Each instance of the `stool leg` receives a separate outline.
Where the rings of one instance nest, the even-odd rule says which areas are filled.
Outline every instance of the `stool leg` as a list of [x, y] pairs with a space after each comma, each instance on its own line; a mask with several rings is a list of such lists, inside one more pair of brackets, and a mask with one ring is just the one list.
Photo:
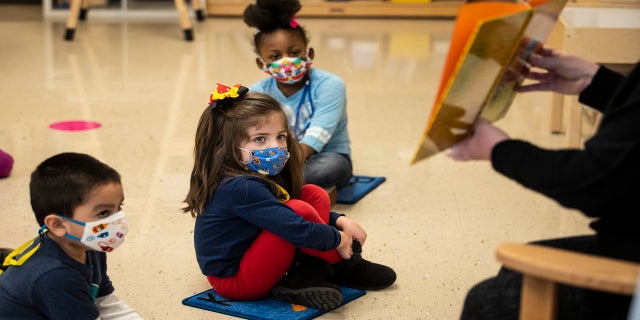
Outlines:
[[192, 7], [196, 14], [197, 21], [201, 22], [205, 20], [206, 18], [204, 11], [201, 4], [200, 0], [192, 0]]
[[560, 94], [555, 93], [551, 93], [551, 132], [554, 134], [560, 134], [564, 133], [563, 126], [563, 116], [564, 110], [563, 106], [564, 96]]
[[66, 25], [66, 29], [64, 39], [68, 41], [73, 41], [78, 21], [79, 14], [83, 0], [71, 0], [71, 5], [69, 10], [69, 14]]
[[189, 18], [185, 2], [185, 0], [174, 0], [175, 5], [178, 12], [180, 21], [180, 25], [184, 32], [185, 40], [189, 41], [193, 41], [193, 32], [191, 22]]
[[87, 17], [89, 6], [89, 4], [90, 0], [82, 0], [82, 4], [81, 9], [79, 15], [79, 20], [85, 21]]
[[580, 148], [582, 145], [582, 123], [583, 107], [578, 100], [577, 96], [570, 97], [569, 112], [569, 117], [567, 125], [568, 147], [571, 148]]

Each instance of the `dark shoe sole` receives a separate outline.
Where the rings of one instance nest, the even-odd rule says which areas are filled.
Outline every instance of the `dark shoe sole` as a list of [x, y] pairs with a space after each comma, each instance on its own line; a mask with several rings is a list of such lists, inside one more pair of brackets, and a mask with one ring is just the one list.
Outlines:
[[368, 286], [354, 285], [348, 282], [344, 283], [331, 281], [330, 282], [339, 286], [347, 287], [349, 288], [368, 291], [375, 291], [384, 289], [394, 284], [395, 282], [395, 278], [393, 281], [377, 286]]
[[299, 289], [294, 289], [281, 286], [276, 286], [270, 292], [273, 297], [278, 300], [309, 307], [320, 310], [326, 310], [326, 311], [334, 309], [340, 305], [343, 297], [341, 291], [336, 289], [325, 287], [311, 287]]

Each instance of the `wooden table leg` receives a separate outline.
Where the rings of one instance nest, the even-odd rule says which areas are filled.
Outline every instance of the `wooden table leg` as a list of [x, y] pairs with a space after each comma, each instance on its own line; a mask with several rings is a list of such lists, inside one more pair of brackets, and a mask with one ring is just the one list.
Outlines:
[[551, 93], [551, 121], [550, 125], [552, 134], [561, 134], [565, 132], [563, 127], [564, 109], [563, 107], [564, 95], [556, 93]]
[[571, 148], [580, 148], [582, 145], [582, 126], [583, 106], [579, 102], [577, 96], [570, 96], [566, 98], [569, 100], [568, 107], [569, 108], [568, 112], [569, 112], [567, 124], [567, 128], [568, 146]]
[[193, 9], [196, 14], [196, 17], [199, 22], [206, 20], [206, 16], [204, 13], [203, 7], [200, 1], [201, 0], [192, 0], [192, 2], [191, 4]]
[[79, 15], [83, 0], [71, 0], [68, 18], [67, 19], [66, 28], [65, 32], [64, 39], [68, 41], [73, 41], [75, 35], [75, 31], [77, 26]]
[[180, 25], [184, 33], [185, 40], [189, 41], [193, 41], [193, 31], [191, 21], [190, 21], [186, 5], [185, 0], [174, 0], [175, 6], [178, 12], [180, 21]]

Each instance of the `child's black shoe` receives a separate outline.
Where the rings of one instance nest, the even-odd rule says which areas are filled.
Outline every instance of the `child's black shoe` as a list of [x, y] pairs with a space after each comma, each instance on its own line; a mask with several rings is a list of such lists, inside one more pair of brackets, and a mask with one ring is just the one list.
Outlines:
[[393, 284], [396, 279], [396, 274], [394, 270], [386, 266], [368, 261], [362, 258], [362, 251], [360, 243], [354, 240], [352, 245], [353, 251], [353, 256], [348, 260], [344, 260], [333, 265], [334, 275], [329, 281], [340, 286], [344, 286], [357, 289], [368, 290], [378, 290], [383, 289]]
[[330, 264], [320, 259], [302, 255], [295, 260], [293, 265], [288, 272], [283, 278], [270, 292], [271, 296], [275, 299], [316, 309], [323, 310], [332, 310], [342, 304], [342, 293], [339, 287], [326, 281], [332, 274], [332, 272]]

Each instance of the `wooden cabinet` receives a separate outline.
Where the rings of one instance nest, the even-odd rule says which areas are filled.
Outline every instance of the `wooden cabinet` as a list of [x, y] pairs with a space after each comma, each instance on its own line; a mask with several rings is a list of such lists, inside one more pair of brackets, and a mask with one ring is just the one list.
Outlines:
[[[430, 2], [420, 1], [407, 1], [359, 0], [333, 1], [325, 0], [301, 0], [303, 6], [298, 16], [335, 17], [379, 17], [393, 18], [400, 17], [409, 18], [413, 17], [420, 18], [452, 18], [456, 16], [460, 5], [465, 2], [454, 0], [434, 0]], [[210, 16], [241, 16], [243, 11], [250, 2], [250, 0], [207, 0], [207, 14]]]

